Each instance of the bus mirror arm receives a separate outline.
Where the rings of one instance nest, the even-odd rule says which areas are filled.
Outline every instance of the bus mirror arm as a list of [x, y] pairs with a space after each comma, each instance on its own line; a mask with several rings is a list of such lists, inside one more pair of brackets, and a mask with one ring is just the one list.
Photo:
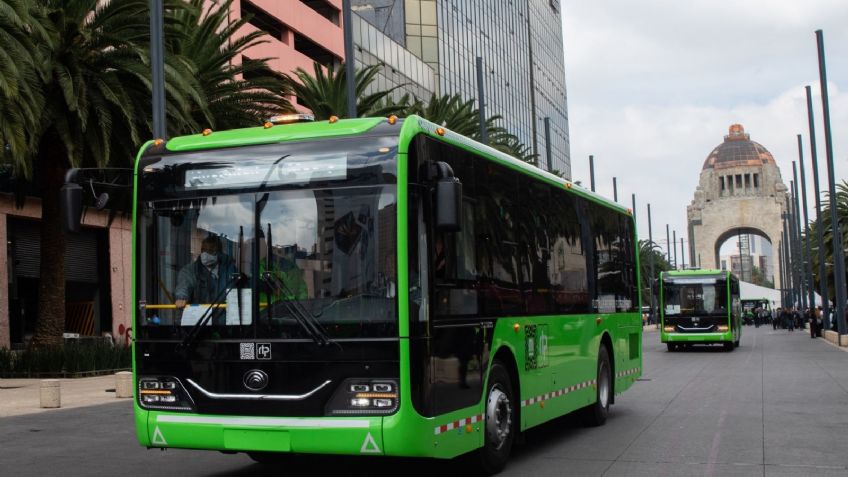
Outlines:
[[66, 173], [64, 185], [60, 188], [60, 195], [63, 223], [65, 230], [71, 232], [79, 232], [80, 228], [82, 213], [82, 207], [83, 187], [76, 182], [76, 178], [78, 169], [72, 168]]
[[436, 221], [436, 226], [437, 230], [447, 232], [456, 232], [461, 230], [461, 222], [462, 216], [461, 212], [462, 202], [462, 183], [454, 175], [452, 168], [446, 162], [435, 162], [431, 170], [431, 177], [436, 179], [435, 195]]
[[60, 189], [60, 203], [63, 225], [66, 231], [73, 232], [79, 232], [83, 213], [83, 201], [84, 191], [87, 186], [91, 192], [96, 210], [102, 210], [110, 200], [110, 194], [102, 191], [99, 195], [95, 191], [95, 187], [116, 190], [132, 191], [133, 177], [133, 170], [128, 168], [71, 168], [66, 172], [64, 184]]

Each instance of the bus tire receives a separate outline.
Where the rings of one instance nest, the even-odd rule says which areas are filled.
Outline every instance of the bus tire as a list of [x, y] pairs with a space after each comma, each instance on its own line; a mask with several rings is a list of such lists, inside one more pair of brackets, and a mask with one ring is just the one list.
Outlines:
[[518, 428], [516, 406], [517, 402], [509, 375], [505, 366], [496, 359], [492, 364], [489, 374], [484, 412], [484, 446], [478, 450], [479, 463], [486, 475], [493, 475], [503, 470], [506, 465]]
[[730, 352], [732, 352], [735, 348], [735, 347], [733, 342], [725, 342], [723, 343], [725, 351]]
[[609, 408], [612, 397], [612, 374], [609, 353], [606, 347], [602, 345], [599, 350], [598, 356], [596, 386], [596, 399], [595, 403], [583, 409], [583, 416], [585, 424], [589, 426], [596, 427], [605, 424], [609, 413]]
[[674, 343], [668, 342], [667, 343], [667, 348], [668, 352], [672, 352], [676, 351], [677, 347]]
[[734, 343], [734, 347], [738, 348], [740, 345], [740, 341], [738, 340], [737, 339]]

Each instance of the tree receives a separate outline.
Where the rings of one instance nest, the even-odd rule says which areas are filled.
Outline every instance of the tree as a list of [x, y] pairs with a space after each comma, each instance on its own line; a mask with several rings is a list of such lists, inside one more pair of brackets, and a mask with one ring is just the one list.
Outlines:
[[[835, 201], [839, 223], [843, 238], [843, 247], [848, 244], [846, 233], [848, 233], [848, 181], [836, 184], [836, 200], [832, 201], [829, 195], [822, 201], [822, 214], [821, 228], [823, 232], [823, 241], [828, 287], [828, 295], [832, 300], [835, 295], [835, 285], [833, 261], [833, 230], [831, 218], [831, 208]], [[804, 237], [803, 240], [811, 240], [813, 277], [817, 292], [820, 288], [821, 279], [820, 268], [820, 256], [818, 244], [818, 225], [814, 219], [810, 225], [810, 233], [808, 237]], [[806, 247], [805, 242], [801, 245]]]
[[[479, 112], [474, 100], [463, 100], [460, 95], [433, 95], [425, 102], [405, 95], [396, 100], [391, 95], [396, 88], [366, 94], [379, 72], [379, 65], [372, 65], [356, 72], [355, 89], [357, 97], [357, 115], [361, 117], [368, 116], [386, 116], [393, 114], [404, 116], [417, 115], [453, 131], [476, 140], [480, 140]], [[318, 120], [325, 120], [331, 116], [346, 117], [347, 105], [347, 94], [344, 68], [325, 67], [315, 62], [311, 74], [298, 67], [293, 76], [288, 76], [289, 85], [297, 97], [300, 104], [310, 109]], [[488, 144], [494, 148], [528, 163], [534, 163], [535, 157], [529, 147], [522, 144], [518, 137], [510, 133], [498, 123], [503, 119], [499, 114], [486, 118]]]
[[[438, 96], [433, 94], [427, 103], [416, 101], [405, 111], [406, 115], [416, 114], [430, 121], [443, 126], [450, 130], [479, 141], [480, 137], [480, 127], [479, 110], [475, 105], [475, 100], [463, 100], [459, 94]], [[487, 141], [490, 146], [525, 162], [534, 163], [535, 157], [529, 147], [524, 145], [517, 136], [510, 133], [497, 123], [503, 118], [497, 114], [486, 119]]]
[[[332, 116], [343, 118], [347, 117], [347, 98], [346, 75], [344, 64], [337, 68], [332, 65], [326, 68], [315, 61], [312, 74], [301, 68], [297, 68], [293, 75], [286, 75], [288, 87], [293, 91], [301, 105], [311, 110], [317, 120], [325, 120]], [[357, 70], [355, 76], [354, 89], [357, 100], [357, 117], [378, 116], [385, 116], [402, 113], [408, 106], [408, 97], [399, 103], [389, 99], [393, 89], [366, 94], [369, 87], [374, 81], [379, 71], [379, 65], [372, 65], [365, 68]]]
[[34, 20], [41, 12], [36, 9], [27, 0], [0, 0], [0, 163], [10, 161], [20, 173], [29, 174], [32, 165], [28, 159], [32, 149], [32, 130], [36, 128], [40, 110], [43, 106], [43, 96], [39, 87], [40, 81], [33, 54], [37, 52], [36, 45], [47, 40], [47, 33], [40, 22]]
[[[203, 102], [194, 103], [191, 110], [193, 122], [216, 129], [230, 129], [260, 125], [272, 115], [295, 111], [286, 97], [292, 94], [284, 75], [269, 69], [266, 58], [247, 58], [243, 55], [247, 49], [266, 42], [267, 33], [257, 30], [239, 37], [238, 32], [251, 18], [245, 16], [233, 21], [230, 17], [230, 10], [233, 0], [227, 0], [216, 6], [208, 5], [206, 0], [190, 0], [189, 8], [175, 9], [172, 15], [179, 24], [185, 25], [184, 35], [175, 35], [168, 43], [168, 52], [183, 57], [192, 63], [196, 71], [195, 76]], [[184, 130], [179, 133], [189, 133], [197, 131]]]
[[[647, 240], [639, 240], [639, 251], [642, 305], [647, 305], [651, 303], [649, 293], [651, 280], [657, 281], [660, 272], [672, 270], [672, 267], [663, 254], [660, 247], [657, 243]], [[652, 257], [654, 266], [654, 276], [651, 275], [651, 261]], [[653, 288], [655, 294], [659, 292], [656, 283]]]
[[[39, 80], [37, 84], [44, 101], [36, 121], [39, 127], [33, 130], [34, 173], [38, 175], [42, 205], [39, 295], [39, 313], [32, 345], [40, 346], [60, 343], [64, 327], [65, 271], [64, 267], [65, 237], [61, 224], [58, 192], [68, 168], [83, 165], [106, 165], [113, 157], [128, 166], [142, 139], [150, 135], [149, 9], [147, 0], [42, 0], [35, 5], [43, 14], [31, 28], [49, 32], [49, 37], [36, 51]], [[166, 70], [169, 120], [178, 131], [194, 124], [189, 113], [189, 96], [197, 104], [204, 100], [198, 93], [190, 65], [177, 56], [169, 60]], [[168, 11], [185, 7], [181, 1], [166, 1]]]

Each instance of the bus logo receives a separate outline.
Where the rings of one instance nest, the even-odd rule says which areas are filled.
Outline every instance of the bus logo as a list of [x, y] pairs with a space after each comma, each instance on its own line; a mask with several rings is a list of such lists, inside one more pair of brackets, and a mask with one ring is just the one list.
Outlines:
[[271, 360], [271, 343], [256, 343], [256, 359], [261, 360]]
[[263, 371], [259, 370], [250, 370], [244, 375], [243, 382], [246, 388], [253, 391], [259, 391], [263, 389], [267, 386], [269, 378], [267, 374]]

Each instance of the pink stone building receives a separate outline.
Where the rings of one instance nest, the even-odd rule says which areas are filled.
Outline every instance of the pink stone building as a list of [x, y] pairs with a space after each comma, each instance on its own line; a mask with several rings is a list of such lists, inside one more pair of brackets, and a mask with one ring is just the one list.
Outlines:
[[[69, 238], [66, 262], [67, 304], [66, 331], [82, 335], [99, 336], [110, 334], [118, 342], [125, 342], [131, 334], [132, 234], [130, 218], [118, 217], [109, 222], [109, 214], [87, 210], [82, 233]], [[234, 18], [251, 15], [250, 23], [244, 27], [243, 32], [262, 30], [270, 34], [266, 42], [249, 49], [241, 60], [268, 58], [271, 67], [286, 74], [298, 67], [311, 71], [314, 61], [327, 66], [340, 64], [344, 57], [343, 34], [341, 12], [342, 0], [235, 0], [230, 10]], [[38, 253], [41, 207], [39, 198], [29, 198], [23, 208], [15, 208], [13, 195], [0, 193], [0, 347], [21, 346], [32, 332], [37, 314]], [[210, 6], [218, 2], [209, 0]]]

